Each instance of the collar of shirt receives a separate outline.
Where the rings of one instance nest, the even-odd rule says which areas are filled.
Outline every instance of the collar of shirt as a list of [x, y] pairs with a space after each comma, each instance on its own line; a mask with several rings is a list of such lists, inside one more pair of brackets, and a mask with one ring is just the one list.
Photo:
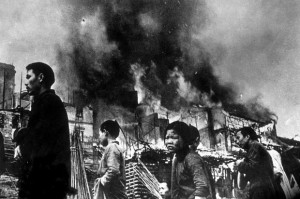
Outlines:
[[42, 97], [49, 93], [55, 94], [55, 91], [52, 89], [48, 89], [50, 90], [47, 90], [44, 92], [38, 95], [34, 96], [34, 102], [36, 102], [40, 100], [42, 98], [44, 98]]
[[108, 144], [115, 143], [119, 145], [119, 142], [116, 140], [112, 140], [108, 142]]

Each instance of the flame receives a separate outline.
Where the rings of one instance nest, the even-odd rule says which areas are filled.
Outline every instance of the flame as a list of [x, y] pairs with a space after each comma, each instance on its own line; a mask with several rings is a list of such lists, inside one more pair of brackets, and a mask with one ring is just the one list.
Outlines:
[[215, 93], [212, 90], [208, 93], [202, 92], [194, 86], [192, 84], [190, 81], [186, 80], [182, 71], [179, 71], [176, 67], [170, 74], [170, 80], [176, 82], [178, 87], [177, 90], [178, 94], [188, 102], [195, 104], [200, 104], [208, 107], [219, 106], [217, 107], [223, 106], [221, 102], [216, 103], [211, 100], [211, 96]]
[[192, 102], [199, 103], [200, 101], [201, 92], [192, 85], [191, 82], [185, 80], [184, 75], [183, 73], [176, 68], [175, 68], [173, 72], [170, 74], [170, 78], [177, 82], [178, 86], [177, 90], [178, 94], [189, 102]]
[[135, 82], [134, 88], [138, 93], [138, 103], [140, 103], [144, 101], [146, 95], [145, 90], [145, 88], [142, 82], [141, 81], [141, 77], [145, 74], [145, 70], [141, 65], [136, 63], [131, 65], [131, 69], [133, 73]]

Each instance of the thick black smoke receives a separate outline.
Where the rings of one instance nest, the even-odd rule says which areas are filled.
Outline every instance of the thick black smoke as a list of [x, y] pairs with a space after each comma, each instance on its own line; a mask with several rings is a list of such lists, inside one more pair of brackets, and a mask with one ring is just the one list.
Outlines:
[[[202, 47], [200, 43], [195, 43], [192, 39], [193, 30], [204, 28], [208, 20], [204, 2], [196, 0], [138, 0], [124, 0], [120, 1], [114, 0], [101, 0], [97, 1], [86, 1], [82, 3], [73, 4], [74, 11], [71, 15], [74, 21], [67, 24], [70, 28], [70, 40], [67, 48], [61, 47], [58, 54], [58, 61], [66, 71], [72, 71], [76, 74], [76, 78], [63, 78], [71, 85], [85, 91], [88, 99], [102, 98], [110, 103], [115, 103], [120, 100], [120, 94], [129, 91], [133, 91], [134, 82], [131, 64], [137, 64], [144, 68], [145, 73], [141, 79], [145, 87], [161, 98], [162, 105], [170, 109], [177, 110], [182, 106], [187, 106], [194, 102], [203, 105], [213, 105], [222, 104], [225, 108], [234, 106], [249, 111], [247, 107], [242, 105], [237, 102], [238, 95], [237, 90], [233, 85], [222, 85], [215, 75], [210, 62], [210, 56]], [[175, 70], [179, 71], [187, 82], [190, 82], [192, 88], [199, 90], [200, 100], [189, 101], [178, 93], [178, 82], [169, 76]], [[251, 109], [256, 111], [266, 110], [257, 115], [267, 116], [270, 112], [266, 109]], [[91, 23], [89, 31], [82, 31], [84, 23]], [[68, 77], [63, 70], [61, 76]], [[102, 38], [98, 44], [97, 38]], [[77, 77], [78, 83], [74, 82]]]
[[[123, 1], [89, 1], [82, 4], [78, 3], [75, 7], [76, 13], [71, 13], [75, 22], [70, 24], [71, 35], [70, 36], [71, 50], [64, 52], [65, 49], [61, 48], [58, 58], [60, 64], [65, 68], [71, 68], [79, 78], [79, 87], [88, 93], [88, 97], [102, 97], [113, 103], [115, 96], [124, 90], [133, 90], [134, 83], [130, 69], [131, 64], [138, 63], [146, 68], [146, 72], [142, 79], [145, 86], [151, 90], [154, 94], [161, 95], [167, 82], [169, 71], [171, 71], [176, 67], [182, 70], [184, 66], [183, 59], [184, 53], [181, 47], [181, 43], [189, 40], [190, 33], [192, 26], [192, 17], [197, 11], [197, 1], [160, 1], [156, 0], [152, 1], [146, 0], [139, 1], [127, 0]], [[101, 12], [96, 22], [105, 27], [105, 31], [107, 42], [116, 45], [116, 49], [106, 52], [95, 50], [89, 34], [82, 35], [80, 32], [80, 19], [85, 20], [85, 16], [92, 12]], [[151, 65], [155, 65], [155, 71], [151, 70]], [[64, 72], [61, 75], [65, 76]]]

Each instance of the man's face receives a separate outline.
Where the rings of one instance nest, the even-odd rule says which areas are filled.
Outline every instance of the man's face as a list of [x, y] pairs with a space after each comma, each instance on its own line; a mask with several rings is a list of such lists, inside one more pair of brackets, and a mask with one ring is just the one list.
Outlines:
[[101, 131], [100, 129], [99, 136], [99, 140], [101, 145], [104, 146], [104, 147], [108, 145], [108, 140], [107, 135], [108, 137], [108, 133], [104, 128], [104, 131]]
[[237, 131], [236, 137], [236, 141], [240, 147], [245, 148], [245, 147], [249, 140], [249, 135], [248, 135], [244, 137], [240, 131], [238, 133]]
[[30, 95], [36, 95], [40, 92], [41, 88], [41, 79], [40, 75], [38, 76], [37, 76], [34, 74], [32, 69], [31, 69], [27, 71], [25, 85], [27, 90]]
[[179, 151], [184, 147], [184, 143], [181, 136], [175, 131], [171, 129], [172, 130], [168, 130], [166, 134], [165, 140], [165, 144], [167, 148], [170, 152], [175, 153]]

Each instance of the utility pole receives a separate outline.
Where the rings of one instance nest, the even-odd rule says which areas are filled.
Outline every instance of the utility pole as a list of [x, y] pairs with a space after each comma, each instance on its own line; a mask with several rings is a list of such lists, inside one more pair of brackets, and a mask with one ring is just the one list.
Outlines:
[[21, 98], [22, 94], [21, 96], [22, 90], [22, 73], [21, 71], [21, 76], [20, 87], [20, 91], [19, 104], [20, 108], [21, 106]]
[[4, 67], [3, 70], [3, 98], [2, 105], [2, 109], [5, 109], [5, 96], [6, 84], [5, 86], [6, 82], [6, 73], [5, 75], [6, 72]]

